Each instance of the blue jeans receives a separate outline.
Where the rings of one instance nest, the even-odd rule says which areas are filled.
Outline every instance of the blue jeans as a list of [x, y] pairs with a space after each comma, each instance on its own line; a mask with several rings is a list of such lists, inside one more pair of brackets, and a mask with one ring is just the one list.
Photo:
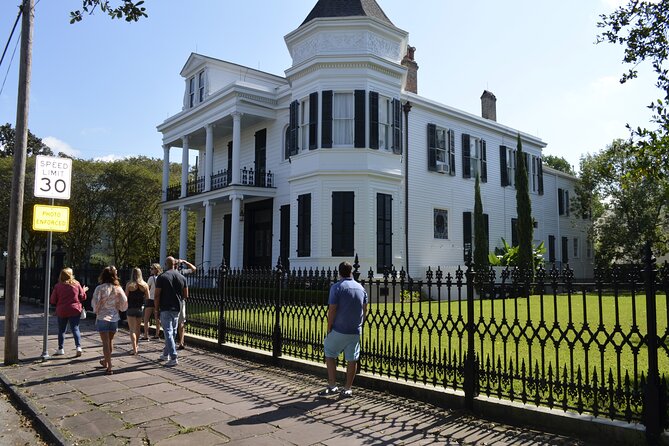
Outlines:
[[79, 325], [81, 315], [75, 316], [62, 318], [58, 316], [58, 349], [63, 349], [64, 341], [64, 335], [69, 321], [70, 328], [71, 328], [76, 347], [81, 347], [80, 338], [81, 340]]
[[176, 359], [177, 355], [175, 339], [178, 323], [179, 311], [160, 311], [160, 322], [164, 332], [165, 340], [165, 344], [162, 355], [171, 359]]

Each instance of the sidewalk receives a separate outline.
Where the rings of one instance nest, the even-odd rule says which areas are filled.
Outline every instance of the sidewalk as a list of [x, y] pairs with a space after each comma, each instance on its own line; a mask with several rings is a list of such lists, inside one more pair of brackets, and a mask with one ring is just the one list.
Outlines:
[[[490, 422], [427, 404], [356, 387], [353, 399], [320, 399], [315, 395], [324, 385], [326, 376], [312, 376], [190, 347], [180, 353], [178, 367], [168, 368], [157, 361], [163, 341], [142, 341], [139, 356], [131, 356], [128, 334], [123, 330], [116, 334], [113, 361], [114, 375], [107, 376], [98, 363], [101, 353], [101, 343], [91, 318], [81, 323], [83, 356], [77, 359], [71, 334], [66, 334], [65, 354], [42, 363], [43, 333], [43, 314], [38, 306], [22, 303], [20, 307], [19, 340], [20, 362], [18, 366], [0, 366], [0, 379], [27, 409], [35, 412], [38, 424], [42, 423], [48, 431], [47, 440], [55, 444], [102, 445], [258, 445], [455, 445], [465, 444], [494, 445], [579, 445], [584, 443], [573, 439]], [[49, 354], [56, 350], [56, 317], [50, 317]], [[4, 346], [4, 300], [0, 300], [0, 335]]]

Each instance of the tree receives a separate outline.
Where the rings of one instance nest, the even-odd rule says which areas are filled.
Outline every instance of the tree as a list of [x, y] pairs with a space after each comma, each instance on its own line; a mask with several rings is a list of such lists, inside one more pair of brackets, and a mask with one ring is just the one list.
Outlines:
[[517, 226], [519, 246], [518, 259], [518, 267], [529, 272], [534, 272], [533, 247], [533, 224], [531, 212], [531, 203], [529, 194], [528, 177], [525, 155], [522, 149], [522, 142], [518, 133], [516, 160], [517, 168], [515, 172], [516, 196], [516, 201], [518, 222]]
[[141, 17], [148, 17], [143, 6], [144, 0], [140, 1], [122, 0], [122, 4], [115, 7], [110, 5], [110, 0], [82, 0], [82, 10], [70, 11], [70, 23], [80, 22], [83, 18], [84, 13], [92, 15], [97, 7], [113, 19], [119, 19], [124, 18], [126, 22], [138, 21]]
[[[0, 126], [0, 157], [14, 156], [15, 136], [15, 131], [9, 123]], [[29, 131], [28, 132], [27, 152], [28, 156], [35, 155], [53, 155], [52, 151], [48, 146], [43, 143], [41, 139], [37, 137]]]
[[475, 183], [475, 194], [474, 217], [474, 253], [473, 253], [475, 269], [477, 271], [482, 271], [487, 270], [489, 265], [488, 256], [488, 252], [489, 248], [488, 243], [488, 235], [486, 230], [481, 197], [479, 177], [477, 173]]
[[597, 264], [607, 265], [613, 262], [629, 262], [638, 260], [643, 246], [647, 240], [652, 243], [656, 254], [661, 255], [669, 251], [669, 178], [637, 177], [629, 174], [639, 169], [639, 158], [630, 157], [630, 141], [616, 140], [599, 154], [583, 156], [574, 202], [575, 213], [583, 215], [584, 212], [591, 212], [593, 223], [590, 235], [596, 246]]
[[572, 166], [564, 157], [560, 157], [551, 155], [544, 155], [542, 158], [542, 163], [556, 170], [575, 176], [576, 174]]

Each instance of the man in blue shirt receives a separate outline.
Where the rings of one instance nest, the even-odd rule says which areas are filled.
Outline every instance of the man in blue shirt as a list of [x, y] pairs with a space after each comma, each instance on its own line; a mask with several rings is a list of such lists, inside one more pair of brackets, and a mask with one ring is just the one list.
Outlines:
[[355, 375], [360, 352], [360, 342], [362, 326], [367, 312], [368, 295], [362, 286], [352, 278], [352, 265], [348, 262], [343, 262], [338, 266], [340, 280], [331, 286], [329, 294], [328, 305], [327, 335], [324, 341], [325, 358], [328, 372], [328, 385], [325, 390], [319, 392], [319, 396], [329, 396], [339, 393], [339, 389], [336, 384], [336, 365], [337, 357], [343, 352], [347, 362], [346, 383], [340, 394], [341, 397], [352, 397], [352, 385]]

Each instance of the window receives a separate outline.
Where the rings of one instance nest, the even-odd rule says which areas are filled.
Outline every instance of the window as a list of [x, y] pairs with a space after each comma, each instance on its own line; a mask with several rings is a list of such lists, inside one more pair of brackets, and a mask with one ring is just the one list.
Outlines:
[[354, 256], [354, 192], [332, 192], [332, 256]]
[[570, 208], [569, 210], [570, 205], [569, 198], [569, 191], [558, 187], [558, 211], [559, 215], [564, 215], [569, 216]]
[[511, 148], [506, 148], [507, 153], [506, 160], [506, 167], [508, 182], [507, 184], [511, 186], [515, 186], [515, 172], [517, 167], [516, 164], [516, 150]]
[[387, 268], [389, 269], [392, 265], [392, 196], [388, 194], [377, 193], [377, 228], [376, 232], [377, 236], [377, 272], [382, 272]]
[[298, 195], [298, 203], [297, 246], [297, 257], [307, 257], [311, 255], [310, 246], [311, 248], [311, 194]]
[[448, 210], [442, 209], [434, 209], [434, 215], [433, 213], [434, 223], [434, 239], [448, 239]]
[[588, 240], [586, 242], [586, 257], [589, 259], [591, 259], [593, 255], [593, 246], [592, 241]]
[[204, 101], [205, 93], [205, 72], [201, 70], [198, 75], [199, 100], [199, 102], [203, 102]]
[[579, 240], [576, 236], [574, 239], [573, 237], [573, 258], [579, 258]]
[[299, 146], [302, 151], [307, 150], [309, 146], [309, 120], [308, 122], [309, 114], [309, 99], [307, 98], [302, 100], [300, 104], [299, 117], [299, 126], [300, 142]]
[[289, 123], [286, 135], [287, 140], [286, 155], [287, 160], [291, 156], [293, 156], [297, 154], [299, 150], [298, 144], [299, 128], [298, 122], [299, 108], [299, 103], [296, 99], [295, 101], [291, 102], [289, 109]]
[[455, 175], [454, 131], [439, 127], [434, 124], [428, 124], [428, 170]]
[[354, 102], [352, 93], [334, 93], [333, 98], [333, 142], [335, 146], [352, 146], [354, 133]]
[[566, 237], [562, 237], [562, 245], [561, 249], [562, 253], [562, 263], [567, 264], [569, 260], [568, 251], [569, 244], [568, 243], [568, 238]]
[[528, 167], [528, 171], [530, 176], [530, 187], [532, 192], [537, 193], [539, 192], [539, 167], [538, 169], [539, 162], [539, 158], [531, 154], [531, 161]]
[[379, 149], [390, 150], [392, 145], [392, 102], [389, 98], [383, 97], [379, 97], [378, 130], [378, 145]]
[[466, 134], [462, 134], [463, 160], [463, 178], [474, 178], [478, 175], [481, 182], [487, 182], [487, 167], [486, 144], [485, 140]]
[[188, 107], [191, 108], [194, 106], [195, 102], [195, 77], [191, 77], [189, 80], [189, 85], [188, 90], [189, 88], [188, 99]]

